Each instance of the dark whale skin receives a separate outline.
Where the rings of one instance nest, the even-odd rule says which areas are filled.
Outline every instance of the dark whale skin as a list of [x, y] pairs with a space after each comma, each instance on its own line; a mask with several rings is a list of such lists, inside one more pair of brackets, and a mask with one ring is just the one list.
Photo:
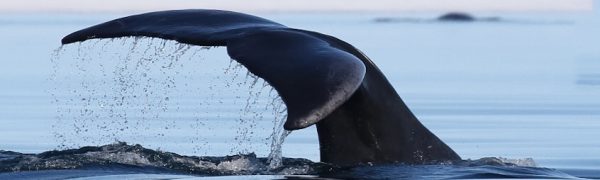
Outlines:
[[262, 78], [275, 88], [287, 106], [288, 118], [284, 126], [286, 130], [297, 130], [316, 124], [319, 138], [321, 161], [341, 166], [351, 166], [370, 163], [380, 164], [389, 163], [423, 164], [459, 160], [459, 155], [421, 124], [406, 105], [383, 74], [369, 58], [353, 46], [332, 36], [310, 31], [290, 28], [275, 22], [254, 16], [230, 11], [191, 9], [153, 12], [120, 18], [72, 33], [62, 39], [63, 45], [98, 38], [108, 38], [138, 36], [153, 37], [177, 41], [181, 43], [204, 46], [226, 46], [229, 56], [243, 65], [252, 73]]

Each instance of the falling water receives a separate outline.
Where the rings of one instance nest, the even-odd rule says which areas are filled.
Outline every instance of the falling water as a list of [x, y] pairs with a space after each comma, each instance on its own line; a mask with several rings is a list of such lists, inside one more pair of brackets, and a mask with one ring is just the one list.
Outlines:
[[282, 166], [282, 145], [285, 139], [292, 131], [285, 130], [279, 135], [281, 136], [276, 136], [277, 134], [278, 133], [274, 132], [272, 138], [271, 150], [269, 156], [268, 155], [269, 167], [270, 169], [274, 169], [278, 168]]
[[[63, 46], [56, 50], [52, 58], [53, 70], [50, 81], [56, 84], [50, 91], [54, 98], [53, 102], [57, 107], [57, 116], [54, 125], [54, 135], [59, 142], [61, 149], [90, 145], [98, 145], [121, 141], [144, 144], [148, 147], [164, 149], [169, 147], [164, 143], [172, 143], [183, 146], [175, 148], [190, 154], [205, 155], [222, 146], [229, 147], [229, 153], [238, 153], [261, 152], [261, 148], [270, 150], [269, 159], [273, 168], [281, 166], [281, 145], [289, 132], [282, 129], [286, 116], [285, 106], [277, 93], [268, 83], [249, 72], [240, 64], [233, 60], [224, 60], [222, 49], [187, 45], [155, 38], [119, 38], [117, 39], [89, 40], [78, 44]], [[263, 142], [266, 146], [257, 147], [256, 141]], [[228, 134], [231, 140], [223, 139]]]

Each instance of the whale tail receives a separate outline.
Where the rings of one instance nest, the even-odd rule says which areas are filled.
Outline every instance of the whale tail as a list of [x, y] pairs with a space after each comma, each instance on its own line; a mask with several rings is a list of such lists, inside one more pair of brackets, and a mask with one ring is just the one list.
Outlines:
[[417, 120], [382, 73], [369, 58], [351, 45], [334, 37], [310, 31], [289, 28], [282, 25], [259, 17], [227, 11], [211, 10], [174, 10], [148, 13], [121, 18], [81, 30], [68, 35], [62, 39], [63, 45], [95, 38], [109, 38], [133, 36], [142, 36], [162, 38], [188, 44], [204, 46], [227, 46], [228, 55], [243, 65], [252, 73], [262, 78], [276, 89], [287, 107], [288, 115], [284, 128], [288, 130], [302, 129], [316, 123], [318, 132], [322, 161], [340, 165], [352, 165], [369, 162], [382, 163], [388, 162], [423, 163], [434, 161], [461, 159], [458, 155]]
[[230, 57], [243, 65], [252, 73], [263, 79], [276, 89], [287, 107], [288, 115], [284, 128], [288, 130], [294, 130], [304, 128], [314, 124], [321, 120], [342, 104], [351, 96], [361, 83], [365, 72], [364, 64], [358, 58], [347, 52], [331, 46], [328, 42], [305, 33], [299, 30], [292, 29], [268, 20], [253, 16], [228, 11], [212, 10], [177, 10], [148, 13], [121, 18], [87, 28], [70, 34], [62, 39], [62, 44], [67, 44], [97, 38], [109, 38], [133, 36], [155, 37], [177, 41], [181, 43], [204, 46], [227, 46], [227, 50]]

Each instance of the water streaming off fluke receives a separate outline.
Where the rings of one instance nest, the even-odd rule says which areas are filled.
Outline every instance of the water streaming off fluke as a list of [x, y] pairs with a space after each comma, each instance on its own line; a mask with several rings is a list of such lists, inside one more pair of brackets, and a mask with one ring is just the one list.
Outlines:
[[[268, 156], [273, 168], [281, 166], [281, 144], [288, 133], [283, 131], [282, 125], [286, 117], [286, 108], [276, 92], [268, 83], [247, 71], [242, 65], [228, 58], [223, 48], [193, 46], [155, 38], [141, 38], [137, 37], [86, 41], [81, 43], [59, 47], [52, 56], [53, 70], [50, 80], [55, 85], [50, 91], [53, 96], [57, 111], [56, 121], [53, 126], [55, 136], [61, 149], [111, 143], [118, 141], [139, 143], [151, 148], [168, 149], [162, 142], [175, 143], [183, 154], [204, 155], [218, 155], [258, 153], [262, 156]], [[235, 121], [235, 127], [224, 126], [222, 121]], [[227, 151], [216, 151], [224, 154], [207, 154], [226, 147]]]

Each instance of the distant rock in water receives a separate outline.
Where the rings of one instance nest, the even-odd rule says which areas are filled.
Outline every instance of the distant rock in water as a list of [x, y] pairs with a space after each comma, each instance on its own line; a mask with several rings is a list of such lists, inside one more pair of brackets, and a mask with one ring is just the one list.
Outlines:
[[467, 13], [459, 12], [452, 12], [443, 15], [437, 18], [437, 20], [442, 21], [454, 21], [465, 22], [469, 22], [477, 20], [475, 17]]
[[426, 23], [449, 22], [498, 22], [502, 20], [500, 17], [476, 17], [467, 13], [459, 12], [451, 12], [442, 15], [436, 18], [427, 18], [405, 17], [378, 17], [373, 19], [373, 22], [378, 23]]

